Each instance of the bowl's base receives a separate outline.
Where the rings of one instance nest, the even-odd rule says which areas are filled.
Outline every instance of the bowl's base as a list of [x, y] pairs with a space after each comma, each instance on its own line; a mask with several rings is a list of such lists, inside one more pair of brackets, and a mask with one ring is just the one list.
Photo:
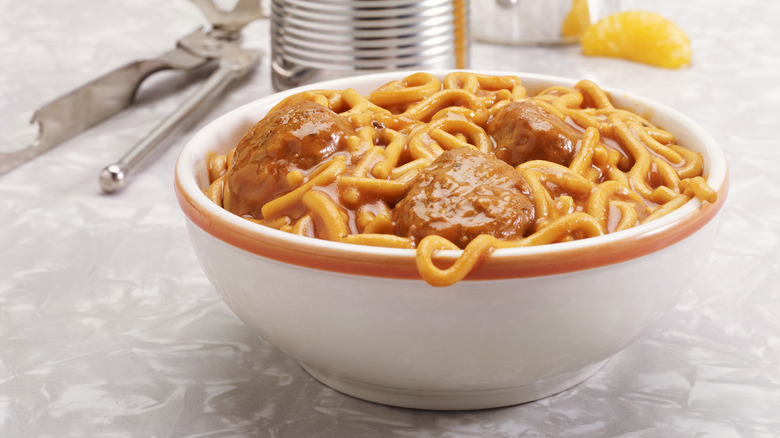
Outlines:
[[380, 386], [351, 379], [325, 371], [319, 370], [301, 363], [304, 370], [317, 380], [335, 390], [357, 398], [382, 404], [400, 407], [431, 410], [470, 410], [503, 407], [532, 401], [547, 397], [575, 386], [597, 372], [606, 362], [606, 360], [565, 375], [553, 377], [533, 384], [497, 389], [457, 391], [432, 391], [404, 389]]

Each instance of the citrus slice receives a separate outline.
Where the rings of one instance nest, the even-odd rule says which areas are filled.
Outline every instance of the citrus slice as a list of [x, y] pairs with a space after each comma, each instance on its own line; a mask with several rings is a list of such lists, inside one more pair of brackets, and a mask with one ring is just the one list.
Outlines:
[[675, 69], [690, 64], [691, 56], [690, 42], [686, 34], [673, 22], [656, 13], [641, 11], [627, 11], [609, 15], [585, 29], [581, 41], [583, 53], [592, 56], [603, 56], [621, 58], [665, 68]]
[[565, 17], [563, 23], [562, 23], [561, 36], [566, 37], [577, 37], [581, 36], [584, 30], [591, 24], [589, 12], [588, 0], [572, 0], [571, 8]]

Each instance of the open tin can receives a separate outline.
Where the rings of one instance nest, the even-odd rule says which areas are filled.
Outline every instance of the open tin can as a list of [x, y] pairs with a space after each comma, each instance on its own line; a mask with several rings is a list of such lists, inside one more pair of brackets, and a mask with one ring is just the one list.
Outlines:
[[451, 69], [468, 67], [468, 0], [271, 0], [271, 53], [273, 86], [279, 90], [319, 81], [365, 73], [393, 70], [418, 69]]

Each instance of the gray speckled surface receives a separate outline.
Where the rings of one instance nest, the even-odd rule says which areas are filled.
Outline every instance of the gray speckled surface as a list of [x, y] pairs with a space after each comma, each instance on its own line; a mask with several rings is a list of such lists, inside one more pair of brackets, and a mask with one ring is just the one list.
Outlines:
[[[502, 437], [576, 437], [589, 436], [664, 437], [780, 437], [780, 176], [780, 48], [780, 3], [755, 0], [665, 2], [624, 2], [623, 8], [648, 7], [673, 19], [692, 37], [693, 66], [674, 72], [618, 60], [582, 57], [577, 47], [527, 48], [473, 44], [472, 68], [524, 71], [583, 78], [653, 98], [690, 116], [720, 140], [730, 159], [732, 186], [708, 268], [675, 308], [655, 329], [618, 355], [584, 384], [544, 400], [513, 407], [475, 412], [424, 412], [376, 405], [342, 395], [314, 381], [295, 362], [250, 332], [223, 304], [205, 278], [193, 254], [172, 189], [172, 167], [186, 132], [174, 139], [176, 144], [116, 196], [101, 195], [96, 175], [169, 113], [194, 85], [170, 73], [151, 77], [134, 107], [0, 179], [0, 437], [57, 436], [172, 436], [363, 437], [367, 436]], [[0, 0], [0, 149], [10, 150], [30, 140], [27, 120], [35, 106], [134, 58], [154, 56], [170, 48], [176, 39], [203, 23], [198, 11], [187, 1], [72, 0], [65, 2]], [[212, 108], [203, 121], [271, 92], [267, 56], [258, 71]], [[256, 22], [246, 30], [247, 46], [268, 47], [267, 22]]]

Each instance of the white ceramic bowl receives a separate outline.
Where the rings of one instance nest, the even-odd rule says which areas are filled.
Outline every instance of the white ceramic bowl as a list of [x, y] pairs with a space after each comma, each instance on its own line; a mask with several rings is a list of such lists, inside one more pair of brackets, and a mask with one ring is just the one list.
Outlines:
[[[719, 194], [714, 205], [693, 200], [673, 213], [635, 228], [596, 238], [544, 246], [498, 250], [467, 279], [445, 288], [431, 287], [418, 277], [414, 250], [357, 246], [296, 236], [251, 223], [214, 205], [201, 191], [208, 185], [205, 161], [208, 152], [226, 153], [277, 101], [301, 88], [265, 97], [222, 116], [199, 131], [184, 148], [176, 165], [175, 188], [196, 252], [209, 279], [234, 313], [266, 340], [295, 358], [311, 375], [332, 388], [360, 398], [385, 404], [424, 409], [473, 409], [495, 407], [531, 401], [565, 390], [591, 376], [612, 356], [640, 337], [674, 305], [682, 291], [691, 286], [698, 270], [706, 261], [715, 230], [714, 218], [725, 200], [728, 183], [726, 159], [714, 139], [688, 118], [656, 102], [607, 89], [618, 106], [630, 108], [676, 135], [678, 142], [702, 154], [709, 183]], [[353, 88], [364, 93], [406, 74], [395, 72], [341, 79], [304, 87], [335, 89]], [[552, 84], [574, 85], [575, 80], [515, 73], [532, 94]]]

